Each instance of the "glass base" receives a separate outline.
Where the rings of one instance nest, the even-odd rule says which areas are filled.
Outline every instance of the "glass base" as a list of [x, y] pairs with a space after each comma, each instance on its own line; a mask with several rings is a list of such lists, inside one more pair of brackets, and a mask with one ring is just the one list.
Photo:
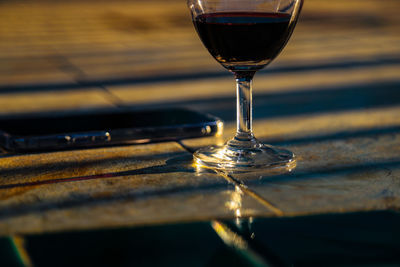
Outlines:
[[193, 155], [195, 163], [201, 167], [203, 167], [231, 172], [266, 172], [270, 171], [274, 172], [278, 171], [291, 171], [296, 165], [296, 161], [295, 156], [292, 152], [285, 149], [274, 147], [270, 145], [263, 144], [253, 137], [242, 139], [237, 136], [229, 141], [222, 147], [212, 146], [199, 149]]

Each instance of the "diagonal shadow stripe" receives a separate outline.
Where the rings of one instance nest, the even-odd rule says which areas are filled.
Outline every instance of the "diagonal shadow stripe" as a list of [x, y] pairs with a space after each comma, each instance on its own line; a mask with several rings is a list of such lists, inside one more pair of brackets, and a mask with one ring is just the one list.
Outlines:
[[310, 135], [303, 137], [297, 137], [283, 140], [266, 138], [267, 139], [261, 139], [266, 143], [274, 145], [291, 145], [300, 144], [313, 143], [327, 141], [342, 140], [350, 138], [367, 137], [371, 136], [375, 136], [387, 134], [396, 134], [400, 133], [400, 125], [398, 126], [391, 126], [378, 128], [360, 129], [355, 130], [351, 131], [346, 131], [336, 132], [328, 134], [322, 135]]
[[[121, 77], [115, 78], [109, 77], [105, 79], [97, 79], [93, 80], [88, 78], [82, 77], [81, 79], [74, 82], [62, 83], [41, 83], [21, 85], [9, 84], [0, 85], [0, 94], [31, 92], [39, 92], [59, 90], [80, 90], [84, 88], [87, 89], [100, 86], [112, 86], [136, 84], [144, 84], [160, 82], [183, 81], [188, 81], [215, 78], [232, 76], [228, 71], [221, 70], [221, 71], [189, 73], [169, 74], [144, 77]], [[261, 71], [257, 74], [258, 76], [279, 73], [304, 72], [318, 70], [333, 70], [338, 69], [342, 70], [347, 69], [396, 65], [400, 64], [400, 57], [396, 55], [392, 55], [389, 57], [385, 57], [373, 59], [367, 59], [362, 61], [358, 60], [353, 60], [336, 62], [322, 63], [316, 63], [307, 65], [289, 66], [274, 66]]]
[[[129, 176], [134, 176], [144, 174], [159, 174], [179, 172], [187, 172], [194, 173], [195, 171], [191, 166], [191, 162], [192, 158], [191, 155], [185, 155], [183, 156], [176, 156], [167, 160], [165, 165], [159, 165], [126, 171], [114, 172], [92, 175], [81, 176], [62, 178], [57, 178], [45, 180], [41, 180], [28, 182], [7, 184], [0, 185], [0, 189], [9, 189], [21, 187], [34, 186], [40, 185], [61, 183], [81, 181], [99, 179], [120, 177]], [[50, 167], [43, 166], [37, 167], [36, 165], [35, 169], [47, 169]], [[23, 172], [29, 172], [29, 168], [23, 168]], [[68, 163], [69, 168], [74, 165], [74, 163]], [[9, 171], [14, 173], [14, 168]], [[88, 164], [83, 166], [87, 168]], [[93, 165], [93, 162], [88, 163]], [[95, 163], [98, 164], [97, 160]]]
[[[259, 119], [307, 114], [335, 112], [350, 110], [356, 110], [396, 106], [400, 106], [400, 80], [398, 81], [367, 83], [362, 83], [349, 85], [329, 87], [324, 87], [322, 91], [317, 89], [303, 91], [275, 93], [267, 93], [257, 94], [257, 90], [255, 87], [255, 93], [253, 97], [253, 119]], [[204, 99], [200, 99], [168, 103], [167, 106], [182, 106], [203, 108], [207, 112], [219, 117], [225, 121], [236, 121], [236, 113], [235, 96], [233, 91], [232, 97], [225, 97]], [[163, 103], [158, 103], [153, 106], [161, 105]]]
[[400, 158], [395, 158], [387, 161], [377, 162], [365, 162], [358, 164], [349, 165], [341, 166], [328, 167], [324, 166], [319, 168], [313, 168], [313, 170], [295, 171], [293, 173], [266, 177], [256, 180], [250, 180], [246, 181], [246, 185], [258, 185], [272, 183], [284, 183], [296, 180], [297, 181], [304, 179], [312, 179], [330, 176], [337, 175], [342, 175], [352, 173], [362, 172], [369, 171], [375, 171], [384, 169], [393, 168], [400, 169]]
[[41, 202], [33, 205], [27, 205], [11, 206], [0, 209], [0, 219], [35, 212], [41, 212], [76, 207], [84, 205], [90, 206], [99, 205], [106, 203], [118, 201], [132, 201], [157, 197], [158, 198], [176, 194], [191, 194], [196, 193], [203, 194], [209, 192], [232, 190], [234, 186], [227, 183], [221, 183], [219, 184], [206, 184], [194, 187], [184, 186], [171, 187], [154, 190], [127, 192], [119, 192], [118, 194], [114, 194], [110, 196], [95, 197], [84, 194], [74, 194], [74, 196], [68, 199], [62, 199], [58, 201]]
[[[77, 160], [52, 162], [38, 163], [34, 165], [29, 165], [5, 166], [0, 169], [0, 174], [3, 179], [8, 175], [15, 176], [23, 176], [35, 174], [40, 174], [44, 170], [60, 171], [64, 171], [70, 169], [76, 170], [80, 168], [84, 169], [88, 169], [93, 168], [100, 165], [122, 162], [133, 164], [136, 162], [146, 161], [151, 160], [155, 161], [160, 160], [164, 160], [167, 158], [172, 158], [181, 157], [187, 154], [183, 152], [166, 152], [164, 153], [143, 155], [123, 156], [119, 155], [106, 158], [98, 159]], [[18, 157], [18, 153], [17, 155], [11, 155], [11, 157]], [[4, 155], [5, 158], [8, 155]]]

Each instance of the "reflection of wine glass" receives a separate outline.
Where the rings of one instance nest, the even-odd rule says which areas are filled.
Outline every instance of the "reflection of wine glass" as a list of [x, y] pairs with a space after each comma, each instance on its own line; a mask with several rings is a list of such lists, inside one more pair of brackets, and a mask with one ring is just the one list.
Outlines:
[[291, 169], [295, 164], [295, 157], [292, 152], [260, 143], [254, 136], [252, 132], [252, 79], [256, 71], [262, 68], [272, 61], [280, 52], [290, 37], [296, 22], [304, 0], [188, 0], [188, 5], [191, 11], [194, 25], [203, 43], [214, 58], [227, 69], [235, 75], [237, 86], [237, 131], [235, 137], [221, 147], [212, 147], [203, 148], [195, 152], [194, 157], [197, 164], [207, 167], [229, 171], [259, 171], [264, 169], [279, 168]]

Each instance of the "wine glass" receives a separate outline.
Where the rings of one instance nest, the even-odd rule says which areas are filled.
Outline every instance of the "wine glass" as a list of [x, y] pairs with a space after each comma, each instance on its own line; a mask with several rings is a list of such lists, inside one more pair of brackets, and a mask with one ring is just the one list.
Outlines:
[[201, 40], [212, 56], [224, 67], [234, 74], [236, 80], [237, 102], [237, 131], [235, 136], [222, 147], [214, 146], [202, 148], [194, 153], [194, 161], [200, 166], [232, 172], [237, 171], [241, 172], [277, 169], [292, 169], [296, 163], [295, 156], [292, 152], [259, 142], [254, 136], [252, 129], [252, 80], [255, 73], [267, 65], [278, 55], [289, 39], [297, 21], [302, 5], [304, 0], [188, 0], [188, 6], [191, 12], [194, 25]]

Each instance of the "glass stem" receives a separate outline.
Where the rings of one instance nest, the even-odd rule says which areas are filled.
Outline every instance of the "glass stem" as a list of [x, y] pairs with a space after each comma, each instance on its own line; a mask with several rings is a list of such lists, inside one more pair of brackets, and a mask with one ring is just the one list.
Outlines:
[[255, 73], [247, 73], [247, 75], [236, 75], [237, 104], [237, 130], [236, 134], [235, 139], [239, 141], [248, 141], [254, 138], [252, 131], [252, 80]]

